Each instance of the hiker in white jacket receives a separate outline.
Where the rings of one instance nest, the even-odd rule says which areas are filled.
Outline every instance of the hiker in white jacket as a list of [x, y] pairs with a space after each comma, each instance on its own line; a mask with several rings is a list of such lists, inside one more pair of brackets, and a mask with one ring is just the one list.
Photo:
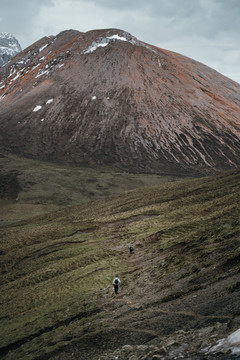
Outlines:
[[118, 277], [118, 275], [116, 275], [113, 281], [114, 291], [115, 289], [115, 294], [118, 294], [118, 287], [121, 281], [120, 280]]

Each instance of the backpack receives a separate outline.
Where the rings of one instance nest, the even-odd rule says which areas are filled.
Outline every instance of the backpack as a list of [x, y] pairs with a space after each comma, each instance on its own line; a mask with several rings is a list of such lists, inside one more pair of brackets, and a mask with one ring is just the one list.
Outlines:
[[114, 281], [114, 285], [118, 285], [119, 283], [119, 282], [118, 278], [115, 278]]

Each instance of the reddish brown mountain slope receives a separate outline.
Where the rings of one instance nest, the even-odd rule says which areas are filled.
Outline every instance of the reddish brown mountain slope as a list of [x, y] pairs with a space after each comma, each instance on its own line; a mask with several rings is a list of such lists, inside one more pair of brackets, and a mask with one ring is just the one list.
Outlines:
[[202, 64], [184, 56], [143, 43], [122, 30], [108, 29], [82, 33], [72, 30], [61, 33], [55, 37], [45, 37], [21, 53], [0, 69], [0, 139], [3, 149], [41, 158], [81, 164], [107, 164], [131, 171], [188, 174], [208, 173], [213, 171], [240, 166], [240, 85]]

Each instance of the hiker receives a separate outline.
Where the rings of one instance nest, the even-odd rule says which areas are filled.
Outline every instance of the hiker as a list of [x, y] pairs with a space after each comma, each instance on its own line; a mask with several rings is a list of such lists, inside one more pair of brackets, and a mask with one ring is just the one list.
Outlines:
[[113, 281], [114, 291], [115, 289], [115, 294], [118, 294], [118, 287], [120, 283], [120, 278], [119, 280], [118, 275], [116, 275]]
[[133, 248], [131, 244], [129, 247], [129, 250], [130, 254], [133, 254]]

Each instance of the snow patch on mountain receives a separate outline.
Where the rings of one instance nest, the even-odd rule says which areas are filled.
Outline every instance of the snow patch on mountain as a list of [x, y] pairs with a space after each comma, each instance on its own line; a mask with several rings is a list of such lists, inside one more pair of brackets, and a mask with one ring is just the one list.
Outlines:
[[229, 350], [232, 354], [236, 355], [240, 355], [240, 328], [233, 333], [231, 334], [226, 338], [225, 338], [218, 340], [216, 344], [209, 346], [203, 349], [203, 352], [208, 353], [227, 353]]
[[[37, 112], [42, 109], [42, 106], [40, 105], [36, 105], [34, 109], [33, 108], [33, 112]], [[46, 101], [45, 104], [48, 105], [52, 103], [53, 101], [53, 99], [50, 99]], [[44, 119], [41, 119], [42, 122]]]
[[[36, 76], [35, 77], [35, 78], [39, 78], [41, 76], [49, 74], [49, 73], [54, 71], [55, 70], [59, 69], [65, 65], [61, 63], [56, 63], [56, 59], [54, 59], [53, 64], [51, 61], [51, 63], [44, 65], [46, 66], [40, 69], [39, 70]], [[41, 65], [42, 64], [38, 64], [35, 68]]]
[[92, 42], [92, 43], [87, 49], [82, 52], [82, 54], [88, 54], [92, 53], [100, 47], [105, 47], [108, 45], [117, 41], [120, 41], [127, 42], [133, 45], [142, 46], [155, 53], [158, 54], [157, 51], [154, 50], [142, 42], [140, 41], [129, 33], [125, 32], [124, 31], [121, 37], [119, 34], [115, 34], [110, 36], [102, 37]]
[[37, 78], [43, 75], [49, 74], [49, 70], [46, 64], [45, 69], [44, 68], [39, 70], [38, 74], [34, 77]]
[[35, 112], [39, 111], [42, 107], [43, 106], [38, 105], [34, 107], [36, 108], [33, 109], [33, 112]]
[[43, 51], [49, 44], [48, 43], [46, 44], [39, 49], [39, 52]]
[[116, 41], [127, 41], [133, 44], [133, 40], [127, 40], [126, 37], [120, 36], [117, 34], [107, 37], [101, 38], [95, 41], [91, 44], [87, 50], [83, 51], [83, 54], [86, 54], [94, 52], [98, 47], [105, 47], [109, 44]]

